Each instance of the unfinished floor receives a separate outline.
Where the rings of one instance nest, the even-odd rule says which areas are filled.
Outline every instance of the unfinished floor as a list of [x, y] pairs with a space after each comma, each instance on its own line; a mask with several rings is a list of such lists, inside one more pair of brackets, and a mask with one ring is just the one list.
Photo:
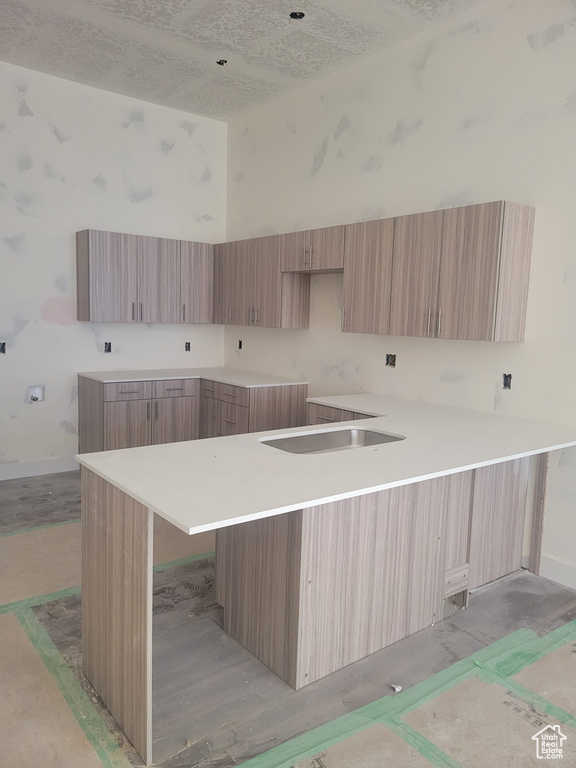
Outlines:
[[[154, 620], [154, 704], [156, 764], [169, 768], [225, 768], [238, 765], [308, 731], [389, 694], [393, 683], [408, 689], [518, 629], [527, 628], [542, 636], [576, 618], [576, 592], [523, 571], [477, 591], [471, 597], [470, 608], [301, 690], [295, 692], [221, 630], [221, 611], [213, 596], [212, 534], [188, 538], [158, 519], [155, 531]], [[106, 765], [110, 768], [142, 764], [81, 674], [80, 625], [79, 472], [0, 482], [0, 687], [6, 706], [0, 709], [0, 742], [4, 745], [2, 766], [17, 768]]]

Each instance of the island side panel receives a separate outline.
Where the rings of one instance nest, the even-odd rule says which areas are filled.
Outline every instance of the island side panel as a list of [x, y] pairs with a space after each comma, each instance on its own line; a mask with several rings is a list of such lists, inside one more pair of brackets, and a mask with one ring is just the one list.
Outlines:
[[443, 529], [445, 525], [447, 478], [440, 478], [303, 510], [302, 559], [297, 688], [304, 686], [428, 626], [441, 618], [444, 566]]
[[151, 660], [152, 640], [152, 545], [153, 525], [152, 512], [92, 472], [82, 466], [82, 637], [83, 671], [136, 750], [147, 764], [152, 761], [152, 734], [151, 730], [152, 692]]
[[298, 604], [300, 577], [302, 510], [219, 529], [217, 533], [216, 546], [217, 600], [225, 605], [223, 629], [287, 683], [295, 687], [298, 632]]

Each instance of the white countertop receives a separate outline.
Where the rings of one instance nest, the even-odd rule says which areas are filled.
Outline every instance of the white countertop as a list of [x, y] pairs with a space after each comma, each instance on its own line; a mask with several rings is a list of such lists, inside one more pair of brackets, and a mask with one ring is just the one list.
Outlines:
[[404, 436], [404, 440], [381, 445], [321, 454], [305, 455], [291, 454], [261, 443], [263, 437], [330, 430], [351, 425], [313, 426], [79, 455], [79, 462], [187, 533], [196, 533], [467, 470], [512, 459], [576, 445], [576, 427], [542, 423], [374, 395], [346, 395], [311, 399], [316, 402], [359, 411], [384, 413], [382, 417], [355, 421], [353, 426], [363, 426]]
[[79, 372], [78, 375], [104, 383], [131, 381], [166, 380], [177, 379], [202, 378], [219, 382], [225, 384], [250, 388], [276, 386], [285, 386], [307, 384], [307, 381], [298, 381], [262, 373], [226, 367], [195, 367], [197, 368], [173, 369], [160, 369], [105, 371]]

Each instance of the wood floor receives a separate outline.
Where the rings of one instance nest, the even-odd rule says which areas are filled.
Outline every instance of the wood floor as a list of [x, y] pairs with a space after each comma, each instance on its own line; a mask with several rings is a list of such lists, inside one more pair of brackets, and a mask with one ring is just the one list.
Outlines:
[[[473, 592], [468, 609], [296, 692], [284, 683], [221, 630], [221, 610], [214, 600], [212, 561], [199, 561], [159, 570], [154, 573], [154, 710], [156, 763], [164, 768], [228, 768], [392, 692], [391, 684], [401, 684], [405, 690], [521, 627], [529, 628], [541, 636], [576, 618], [576, 592], [524, 571]], [[56, 522], [63, 538], [72, 527], [61, 523], [77, 514], [77, 473], [64, 473], [56, 482], [46, 477], [0, 482], [0, 534]], [[81, 600], [79, 594], [64, 594], [56, 599], [32, 601], [34, 614], [84, 689], [93, 696], [80, 671], [80, 620]], [[122, 744], [123, 755], [135, 765], [141, 763], [127, 744]], [[121, 738], [108, 715], [100, 708], [113, 737]], [[42, 487], [51, 490], [49, 501], [43, 502]], [[32, 557], [24, 566], [31, 571], [38, 565]], [[80, 584], [68, 584], [71, 593]], [[63, 492], [58, 503], [58, 486]], [[33, 768], [22, 763], [18, 768]]]

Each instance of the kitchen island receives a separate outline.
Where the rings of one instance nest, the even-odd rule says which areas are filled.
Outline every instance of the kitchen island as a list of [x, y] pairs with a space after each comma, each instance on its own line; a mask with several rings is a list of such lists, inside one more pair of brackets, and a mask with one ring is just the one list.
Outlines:
[[217, 593], [224, 607], [225, 629], [294, 687], [302, 686], [442, 618], [443, 600], [458, 594], [464, 601], [473, 576], [480, 584], [520, 567], [528, 456], [576, 445], [576, 429], [370, 395], [351, 395], [331, 398], [312, 398], [315, 402], [373, 415], [353, 424], [405, 438], [392, 443], [312, 455], [288, 453], [264, 442], [267, 438], [343, 428], [346, 424], [293, 429], [82, 455], [77, 458], [82, 466], [84, 667], [87, 676], [144, 760], [152, 761], [151, 672], [152, 517], [156, 513], [189, 534], [217, 529]]

